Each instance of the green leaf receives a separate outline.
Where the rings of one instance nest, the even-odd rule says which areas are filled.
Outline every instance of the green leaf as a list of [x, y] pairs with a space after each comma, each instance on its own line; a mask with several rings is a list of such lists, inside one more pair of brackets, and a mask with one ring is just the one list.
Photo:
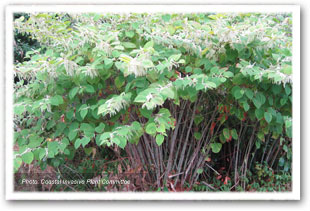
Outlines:
[[101, 142], [99, 143], [102, 143], [102, 141], [107, 140], [109, 137], [110, 139], [110, 132], [106, 132], [104, 133], [100, 136], [100, 140]]
[[233, 139], [237, 140], [238, 139], [238, 135], [236, 129], [232, 129], [234, 130], [231, 130], [231, 134]]
[[165, 100], [167, 98], [173, 99], [174, 97], [174, 93], [172, 89], [173, 88], [167, 88], [163, 89], [160, 93], [164, 98], [165, 96]]
[[130, 130], [128, 127], [121, 127], [121, 129], [117, 130], [117, 134], [119, 134], [121, 136], [127, 136], [129, 134]]
[[230, 133], [228, 128], [224, 128], [223, 130], [223, 134], [226, 140], [230, 138]]
[[91, 138], [95, 135], [94, 134], [95, 130], [93, 126], [87, 123], [82, 123], [80, 127], [80, 131], [81, 130], [83, 131], [85, 136]]
[[291, 94], [291, 89], [288, 84], [286, 84], [285, 89], [286, 94], [289, 95]]
[[116, 50], [114, 50], [112, 51], [112, 55], [114, 58], [118, 58], [121, 54], [122, 53]]
[[146, 128], [146, 133], [151, 134], [149, 135], [154, 135], [156, 132], [156, 127], [155, 123], [151, 123], [147, 125]]
[[287, 100], [286, 96], [285, 98], [281, 98], [280, 102], [281, 106], [285, 105], [287, 101]]
[[265, 103], [266, 99], [266, 98], [262, 93], [258, 92], [253, 100], [253, 102], [257, 109], [258, 107], [258, 109]]
[[223, 77], [221, 77], [220, 80], [220, 82], [224, 83], [224, 81], [225, 83], [227, 79]]
[[225, 78], [230, 78], [234, 76], [234, 74], [232, 72], [228, 71], [227, 71], [223, 73], [223, 76], [227, 77]]
[[144, 47], [144, 49], [151, 48], [154, 46], [154, 41], [152, 40], [148, 42], [144, 45], [143, 49]]
[[145, 68], [149, 68], [154, 67], [154, 65], [152, 61], [147, 59], [144, 59], [142, 62], [143, 67]]
[[41, 149], [43, 150], [40, 150], [39, 155], [39, 160], [42, 160], [46, 155], [46, 153], [45, 149]]
[[82, 119], [84, 119], [88, 112], [88, 108], [86, 104], [84, 104], [80, 107], [79, 111], [80, 109], [80, 114]]
[[59, 146], [60, 146], [58, 142], [54, 141], [55, 142], [48, 142], [47, 146], [48, 148], [48, 157], [50, 158], [54, 158], [58, 153]]
[[91, 139], [88, 137], [83, 137], [81, 140], [82, 146], [84, 147], [89, 143]]
[[282, 156], [279, 160], [279, 166], [282, 166], [280, 167], [284, 166], [285, 161], [283, 157]]
[[19, 106], [15, 106], [14, 109], [14, 114], [19, 115], [21, 115], [25, 110], [25, 106], [21, 105]]
[[222, 144], [220, 143], [213, 143], [212, 142], [211, 147], [213, 153], [217, 153], [220, 152], [221, 148], [222, 148]]
[[119, 142], [118, 146], [123, 149], [124, 149], [127, 143], [127, 139], [123, 137], [118, 137], [119, 141]]
[[170, 25], [168, 25], [167, 28], [166, 28], [170, 35], [173, 35], [174, 34], [176, 29], [175, 28], [174, 26]]
[[257, 134], [257, 137], [260, 139], [258, 140], [264, 141], [265, 137], [264, 133], [261, 131], [260, 130]]
[[99, 126], [96, 127], [95, 130], [97, 133], [102, 133], [104, 131], [105, 125], [104, 123], [100, 123]]
[[270, 95], [270, 97], [268, 97], [268, 101], [269, 105], [271, 105], [272, 107], [273, 103], [273, 99]]
[[125, 80], [123, 76], [119, 75], [119, 76], [115, 78], [115, 84], [118, 89], [120, 89], [123, 85], [124, 87], [125, 81]]
[[76, 88], [72, 88], [69, 93], [69, 99], [71, 99], [72, 100], [75, 96], [77, 93], [79, 89], [79, 87], [74, 87]]
[[171, 55], [168, 59], [169, 61], [174, 60], [172, 61], [177, 61], [181, 58], [182, 54], [173, 54], [175, 55]]
[[272, 118], [272, 114], [268, 113], [270, 112], [265, 112], [264, 115], [265, 120], [269, 123], [271, 122]]
[[67, 119], [70, 120], [73, 118], [74, 113], [74, 109], [70, 109], [72, 110], [69, 110], [66, 114]]
[[246, 89], [245, 93], [248, 98], [251, 99], [253, 98], [254, 94], [252, 90], [250, 89]]
[[39, 145], [43, 142], [43, 138], [41, 138], [36, 135], [31, 135], [29, 138], [29, 142], [28, 147], [31, 148], [35, 148], [39, 146], [41, 146]]
[[122, 45], [126, 48], [136, 48], [136, 45], [134, 43], [128, 42], [123, 42]]
[[246, 102], [244, 102], [243, 105], [244, 110], [247, 111], [249, 110], [249, 104]]
[[146, 97], [150, 92], [147, 90], [140, 92], [134, 100], [134, 102], [140, 103], [144, 103], [146, 101]]
[[21, 165], [23, 161], [22, 162], [22, 158], [18, 157], [14, 159], [14, 168], [15, 172], [18, 170]]
[[113, 65], [113, 60], [108, 58], [105, 58], [104, 61], [104, 67], [107, 69], [111, 68]]
[[203, 173], [203, 169], [199, 168], [198, 170], [197, 168], [197, 174], [199, 174]]
[[134, 130], [137, 131], [141, 130], [142, 128], [139, 122], [135, 121], [134, 122], [133, 121], [131, 125]]
[[157, 134], [156, 137], [156, 142], [159, 147], [163, 142], [164, 140], [164, 136], [161, 134]]
[[134, 31], [126, 31], [125, 34], [127, 37], [132, 38], [133, 38], [135, 34]]
[[79, 125], [79, 123], [78, 122], [74, 122], [69, 126], [69, 130], [72, 131], [78, 129]]
[[200, 140], [200, 139], [202, 135], [200, 132], [194, 132], [194, 135], [195, 139]]
[[154, 111], [150, 110], [149, 110], [145, 108], [139, 108], [140, 113], [146, 118], [149, 118], [147, 119], [151, 118], [152, 112]]
[[51, 99], [50, 97], [50, 104], [56, 106], [57, 106], [64, 103], [62, 96], [58, 95], [55, 96], [54, 95]]
[[69, 140], [67, 138], [63, 138], [60, 144], [59, 145], [59, 150], [62, 152], [64, 152], [66, 148], [69, 144]]
[[232, 91], [232, 93], [235, 98], [236, 99], [238, 99], [236, 100], [240, 99], [243, 95], [241, 91], [241, 88], [238, 86], [234, 86], [236, 87], [233, 87], [231, 91]]
[[156, 131], [159, 133], [165, 133], [166, 132], [165, 125], [164, 124], [160, 124], [158, 128], [156, 128]]
[[78, 130], [79, 124], [76, 122], [75, 122], [71, 124], [69, 128], [69, 132], [68, 137], [71, 142], [76, 136], [78, 132]]
[[171, 115], [170, 111], [166, 108], [161, 108], [158, 113], [159, 114], [163, 115], [165, 117], [170, 117]]
[[70, 131], [68, 135], [69, 140], [71, 141], [76, 137], [78, 132], [76, 131]]
[[91, 147], [87, 148], [84, 148], [84, 151], [86, 155], [90, 156], [93, 150], [93, 148]]
[[23, 162], [27, 164], [31, 164], [34, 158], [34, 154], [32, 152], [28, 152], [24, 154], [21, 156]]
[[256, 109], [255, 112], [255, 116], [256, 116], [258, 120], [262, 119], [264, 115], [264, 113], [263, 109]]
[[120, 139], [117, 137], [112, 137], [111, 140], [114, 144], [119, 145], [120, 143]]
[[208, 81], [207, 80], [206, 85], [211, 88], [215, 88], [218, 86], [216, 84], [210, 81]]
[[281, 72], [287, 75], [291, 75], [292, 73], [292, 66], [290, 65], [285, 65], [281, 70]]
[[262, 105], [260, 101], [255, 98], [254, 97], [253, 102], [257, 109], [259, 109], [261, 106]]
[[192, 72], [192, 67], [188, 66], [186, 66], [185, 71], [188, 73]]
[[171, 18], [171, 15], [170, 14], [166, 14], [162, 16], [162, 18], [165, 22], [169, 22]]
[[90, 85], [86, 85], [85, 87], [85, 91], [88, 93], [95, 93], [95, 91], [94, 87]]
[[255, 144], [257, 149], [260, 149], [261, 143], [259, 140], [256, 140]]
[[204, 119], [205, 118], [201, 115], [196, 115], [194, 119], [195, 126], [196, 124], [198, 126]]
[[286, 122], [285, 120], [285, 129], [286, 133], [289, 138], [292, 138], [292, 127], [291, 123], [292, 125], [291, 121], [287, 120]]
[[201, 50], [201, 55], [203, 56], [208, 52], [209, 48], [205, 48], [202, 52]]
[[78, 140], [77, 138], [74, 144], [75, 149], [78, 149], [82, 143], [82, 141], [79, 137]]
[[53, 120], [52, 120], [48, 121], [48, 122], [46, 126], [46, 129], [49, 130], [55, 126], [56, 124], [57, 123]]
[[62, 140], [62, 143], [66, 145], [69, 145], [69, 141], [65, 136]]

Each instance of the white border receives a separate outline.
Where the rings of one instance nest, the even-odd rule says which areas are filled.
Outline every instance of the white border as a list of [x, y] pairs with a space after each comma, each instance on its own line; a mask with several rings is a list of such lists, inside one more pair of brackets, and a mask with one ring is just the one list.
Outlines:
[[[6, 140], [5, 144], [6, 150], [6, 200], [300, 200], [300, 6], [298, 5], [26, 5], [10, 5], [6, 7], [6, 69], [5, 81], [6, 89], [6, 114], [5, 118], [6, 122], [6, 127], [5, 134]], [[59, 192], [55, 193], [37, 192], [14, 192], [12, 171], [13, 167], [13, 106], [13, 65], [13, 12], [98, 12], [105, 13], [103, 12], [125, 13], [134, 12], [138, 13], [143, 12], [151, 13], [156, 12], [192, 13], [205, 12], [260, 12], [264, 13], [283, 12], [291, 12], [293, 16], [293, 103], [293, 173], [292, 192], [263, 193], [251, 192], [221, 192], [211, 193], [205, 192], [203, 193], [193, 192], [171, 193], [145, 192], [138, 193], [134, 192], [130, 193], [126, 192], [110, 193], [103, 192], [97, 193], [82, 192], [76, 193], [63, 193]]]

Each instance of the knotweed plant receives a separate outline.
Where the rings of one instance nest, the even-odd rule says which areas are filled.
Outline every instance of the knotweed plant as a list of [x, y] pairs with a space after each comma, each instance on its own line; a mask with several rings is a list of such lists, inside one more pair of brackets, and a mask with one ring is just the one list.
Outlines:
[[[81, 14], [49, 13], [32, 13], [27, 21], [23, 16], [14, 22], [15, 29], [22, 33], [28, 34], [39, 42], [43, 48], [26, 53], [30, 60], [15, 65], [15, 74], [23, 80], [15, 84], [14, 99], [14, 143], [16, 147], [14, 158], [14, 168], [16, 173], [22, 165], [34, 163], [44, 168], [48, 165], [58, 169], [69, 162], [91, 156], [88, 152], [98, 152], [103, 149], [110, 149], [125, 165], [118, 167], [119, 174], [129, 168], [132, 174], [140, 175], [144, 182], [134, 184], [136, 190], [162, 190], [179, 191], [190, 190], [200, 184], [206, 184], [210, 190], [220, 190], [214, 179], [230, 190], [250, 190], [249, 179], [256, 163], [265, 164], [276, 171], [285, 171], [288, 175], [291, 169], [292, 121], [292, 19], [291, 14], [228, 13], [166, 14], [157, 13], [105, 14], [85, 13]], [[91, 157], [101, 159], [99, 152]]]

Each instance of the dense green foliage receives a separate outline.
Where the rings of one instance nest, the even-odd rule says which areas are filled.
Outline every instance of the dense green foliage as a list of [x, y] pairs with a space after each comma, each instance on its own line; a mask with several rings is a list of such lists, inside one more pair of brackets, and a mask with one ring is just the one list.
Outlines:
[[[256, 173], [263, 165], [289, 176], [291, 169], [292, 114], [291, 49], [292, 41], [291, 18], [289, 14], [129, 14], [68, 14], [40, 13], [30, 15], [29, 19], [20, 18], [15, 21], [15, 28], [21, 33], [28, 33], [41, 44], [42, 49], [26, 52], [31, 60], [15, 65], [16, 74], [29, 82], [26, 86], [21, 82], [15, 84], [14, 103], [15, 141], [19, 149], [15, 153], [14, 167], [16, 172], [23, 163], [28, 164], [34, 162], [44, 168], [49, 164], [59, 169], [71, 162], [77, 164], [89, 156], [96, 160], [105, 158], [107, 149], [123, 164], [117, 169], [122, 172], [131, 169], [133, 173], [146, 176], [143, 182], [149, 186], [137, 185], [136, 190], [192, 190], [204, 190], [211, 185], [199, 188], [200, 181], [215, 184], [214, 180], [226, 186], [223, 190], [250, 190], [249, 185], [255, 177], [260, 178], [270, 172]], [[256, 182], [255, 190], [265, 191], [283, 190], [283, 184], [289, 183], [290, 179], [285, 180], [279, 189], [278, 178], [272, 176], [272, 183], [278, 184], [275, 189], [258, 189], [265, 186]]]
[[[26, 33], [19, 33], [18, 30], [15, 29], [14, 34], [14, 63], [23, 62], [23, 61], [28, 59], [26, 55], [27, 52], [32, 50], [37, 49], [40, 47], [38, 42], [37, 41], [32, 39], [30, 35]], [[14, 20], [19, 18], [22, 17], [27, 18], [30, 16], [27, 14], [21, 13], [17, 13], [15, 14], [14, 15]]]

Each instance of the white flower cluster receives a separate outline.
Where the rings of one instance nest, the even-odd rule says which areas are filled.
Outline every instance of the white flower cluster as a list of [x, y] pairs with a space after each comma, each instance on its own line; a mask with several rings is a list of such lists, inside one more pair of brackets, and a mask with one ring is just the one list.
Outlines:
[[66, 59], [64, 59], [63, 62], [66, 72], [69, 76], [72, 76], [78, 73], [77, 70], [78, 72], [78, 65], [73, 61]]
[[91, 78], [95, 78], [98, 74], [97, 70], [93, 67], [89, 65], [84, 66], [86, 67], [82, 67], [80, 68], [81, 72], [87, 76], [89, 76]]
[[117, 96], [113, 97], [105, 102], [104, 104], [100, 106], [98, 110], [98, 114], [103, 113], [103, 115], [110, 114], [110, 116], [112, 116], [119, 112], [122, 109], [128, 106], [129, 104], [130, 96], [132, 95], [128, 94], [125, 94], [124, 92]]
[[[118, 98], [113, 98], [107, 101], [106, 104], [107, 105], [106, 109], [106, 113], [109, 113], [110, 115], [114, 115], [122, 109], [128, 105], [128, 102], [122, 98], [116, 97]], [[122, 96], [125, 94], [123, 93], [120, 95]]]
[[275, 84], [282, 84], [285, 86], [286, 83], [292, 83], [292, 75], [283, 73], [283, 72], [280, 71], [283, 69], [283, 66], [279, 64], [282, 62], [280, 62], [275, 65], [271, 65], [266, 69], [261, 68], [254, 63], [254, 64], [250, 64], [243, 66], [244, 65], [239, 65], [240, 69], [240, 71], [243, 75], [247, 75], [254, 76], [254, 79], [262, 81], [263, 77], [267, 77], [268, 79], [272, 79]]
[[[124, 62], [125, 71], [124, 72], [124, 76], [129, 76], [127, 75], [133, 74], [137, 77], [146, 75], [148, 70], [149, 69], [153, 67], [153, 62], [152, 64], [151, 60], [147, 60], [147, 57], [143, 55], [137, 55], [137, 56], [133, 58], [127, 55], [124, 55], [124, 54], [120, 56], [120, 60]], [[149, 64], [143, 63], [143, 62], [148, 61], [151, 63]]]
[[[226, 52], [225, 46], [229, 45], [233, 49], [237, 49], [236, 44], [241, 44], [243, 48], [255, 42], [262, 42], [255, 50], [278, 48], [291, 48], [292, 42], [290, 23], [291, 19], [287, 14], [247, 14], [227, 13], [208, 16], [214, 21], [203, 22], [191, 20], [185, 15], [181, 14], [177, 17], [172, 17], [168, 23], [162, 20], [160, 14], [157, 18], [152, 15], [147, 16], [143, 16], [144, 22], [140, 24], [139, 29], [134, 29], [131, 25], [128, 30], [134, 30], [147, 40], [152, 40], [156, 43], [171, 48], [183, 48], [189, 53], [201, 57], [205, 57], [211, 60], [217, 61], [220, 55]], [[73, 52], [78, 50], [80, 54], [85, 53], [83, 49], [85, 44], [93, 45], [92, 53], [99, 55], [110, 57], [114, 49], [125, 50], [119, 39], [120, 31], [118, 27], [119, 25], [136, 18], [141, 17], [140, 14], [124, 14], [120, 15], [110, 14], [101, 15], [91, 14], [70, 14], [70, 26], [66, 23], [62, 21], [57, 21], [68, 17], [64, 14], [42, 13], [34, 14], [26, 21], [18, 18], [15, 22], [15, 28], [23, 33], [31, 33], [33, 37], [43, 44], [51, 47], [65, 49], [64, 58], [70, 58]], [[134, 49], [129, 55], [121, 55], [120, 60], [124, 62], [124, 75], [134, 74], [136, 77], [145, 76], [154, 66], [151, 59], [152, 52], [141, 49]], [[73, 59], [64, 59], [63, 63], [65, 67], [67, 74], [71, 76], [80, 71], [93, 78], [98, 75], [97, 70], [93, 67], [87, 65], [80, 69]], [[40, 67], [48, 71], [53, 78], [57, 77], [55, 65], [41, 62]], [[157, 61], [170, 70], [178, 66], [178, 62], [174, 61]], [[276, 66], [280, 66], [283, 62], [292, 60], [290, 55], [277, 62]], [[282, 80], [289, 82], [291, 77], [287, 76]], [[242, 21], [236, 21], [238, 17], [241, 17]], [[174, 24], [177, 18], [179, 25]], [[131, 54], [133, 51], [135, 55]]]
[[129, 74], [133, 74], [137, 77], [146, 75], [147, 71], [146, 70], [143, 66], [141, 60], [140, 62], [137, 58], [133, 58], [133, 60], [132, 58], [128, 64], [128, 72]]

